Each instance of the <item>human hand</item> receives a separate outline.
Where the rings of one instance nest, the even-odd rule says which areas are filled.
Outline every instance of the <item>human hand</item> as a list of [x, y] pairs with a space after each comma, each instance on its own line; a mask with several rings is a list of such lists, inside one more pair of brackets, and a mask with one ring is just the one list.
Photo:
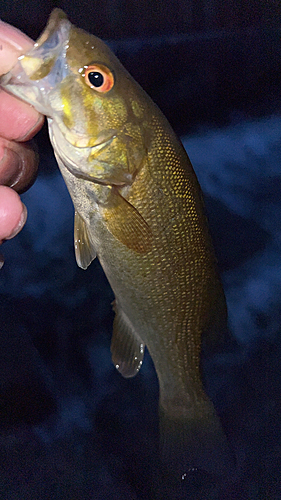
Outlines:
[[[27, 141], [33, 137], [43, 125], [44, 118], [33, 107], [10, 95], [0, 88], [0, 244], [6, 239], [10, 239], [20, 231], [26, 220], [27, 211], [16, 192], [22, 192], [30, 186], [35, 177], [38, 165], [38, 156]], [[8, 72], [15, 63], [19, 55], [25, 53], [33, 44], [32, 40], [15, 28], [5, 23], [0, 20], [0, 75]]]

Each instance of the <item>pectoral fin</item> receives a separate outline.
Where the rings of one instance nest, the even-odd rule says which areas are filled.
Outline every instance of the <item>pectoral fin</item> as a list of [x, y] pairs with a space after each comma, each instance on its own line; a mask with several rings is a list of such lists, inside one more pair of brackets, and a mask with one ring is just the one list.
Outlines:
[[109, 208], [103, 208], [102, 210], [108, 229], [114, 237], [120, 241], [124, 245], [138, 253], [146, 253], [152, 248], [152, 233], [150, 228], [138, 210], [117, 192], [114, 197], [115, 201], [114, 205]]
[[86, 269], [95, 258], [96, 254], [95, 250], [90, 240], [86, 224], [78, 212], [75, 212], [74, 227], [74, 243], [76, 260], [79, 267]]
[[135, 376], [138, 372], [142, 364], [144, 353], [145, 345], [134, 331], [132, 326], [122, 310], [120, 310], [117, 306], [115, 301], [113, 307], [116, 314], [114, 319], [113, 328], [113, 332], [111, 344], [112, 361], [119, 372], [126, 378]]

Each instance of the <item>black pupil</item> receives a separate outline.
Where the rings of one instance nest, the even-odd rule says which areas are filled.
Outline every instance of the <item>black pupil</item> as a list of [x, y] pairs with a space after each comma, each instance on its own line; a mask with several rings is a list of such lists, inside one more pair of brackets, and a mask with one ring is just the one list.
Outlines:
[[102, 74], [100, 72], [96, 71], [93, 71], [88, 74], [88, 78], [91, 84], [95, 87], [100, 87], [102, 86], [104, 82], [104, 78]]

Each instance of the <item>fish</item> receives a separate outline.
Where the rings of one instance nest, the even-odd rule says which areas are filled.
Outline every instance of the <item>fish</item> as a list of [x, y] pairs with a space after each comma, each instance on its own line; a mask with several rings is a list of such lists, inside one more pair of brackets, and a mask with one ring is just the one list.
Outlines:
[[140, 371], [146, 347], [155, 366], [159, 384], [160, 457], [166, 463], [179, 462], [182, 475], [192, 467], [214, 472], [223, 471], [230, 460], [229, 444], [214, 406], [205, 391], [200, 368], [202, 339], [216, 343], [227, 322], [226, 303], [211, 239], [201, 190], [188, 155], [164, 115], [102, 40], [72, 25], [62, 10], [56, 9], [51, 13], [47, 26], [31, 50], [20, 56], [15, 66], [1, 78], [1, 87], [34, 106], [47, 117], [50, 138], [58, 164], [75, 207], [74, 236], [75, 256], [79, 267], [86, 269], [97, 255], [115, 296], [113, 307], [115, 313], [111, 345], [112, 362], [125, 378], [133, 377]]

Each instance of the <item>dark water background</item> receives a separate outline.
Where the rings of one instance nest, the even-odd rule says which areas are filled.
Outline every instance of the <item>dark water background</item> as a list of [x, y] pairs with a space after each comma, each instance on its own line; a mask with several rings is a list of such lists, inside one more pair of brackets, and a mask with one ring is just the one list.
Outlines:
[[[73, 21], [90, 30], [85, 12], [92, 14], [95, 34], [113, 39], [112, 45], [126, 66], [159, 104], [182, 139], [204, 191], [210, 224], [228, 303], [230, 327], [237, 346], [212, 358], [206, 369], [207, 388], [217, 408], [237, 458], [238, 470], [218, 480], [190, 471], [177, 489], [158, 471], [153, 458], [157, 428], [158, 384], [152, 363], [147, 353], [141, 370], [135, 379], [125, 380], [115, 371], [110, 359], [110, 340], [113, 316], [111, 308], [112, 292], [97, 261], [85, 272], [76, 266], [73, 248], [73, 207], [55, 163], [45, 129], [40, 133], [37, 141], [41, 159], [39, 176], [35, 184], [22, 198], [29, 211], [28, 223], [18, 237], [2, 246], [6, 261], [0, 273], [0, 498], [5, 500], [28, 499], [84, 500], [97, 499], [148, 500], [177, 498], [203, 500], [281, 500], [281, 431], [280, 427], [281, 351], [280, 323], [281, 319], [281, 197], [280, 31], [270, 7], [266, 16], [258, 18], [260, 3], [251, 1], [249, 5], [256, 6], [247, 22], [216, 25], [214, 31], [200, 26], [200, 10], [196, 18], [192, 1], [194, 26], [177, 29], [172, 21], [172, 33], [166, 33], [163, 13], [160, 8], [158, 30], [143, 22], [135, 13], [146, 12], [132, 2], [131, 19], [137, 19], [141, 37], [131, 22], [121, 34], [122, 16], [128, 16], [128, 4], [124, 2], [105, 2], [106, 15], [113, 23], [109, 7], [119, 14], [111, 31], [100, 12], [100, 3], [97, 17], [86, 2], [82, 3], [80, 15], [75, 7], [69, 14]], [[38, 35], [46, 20], [50, 5], [47, 1], [40, 11], [35, 3], [6, 2], [0, 9], [3, 19], [26, 29], [31, 36]], [[227, 1], [229, 17], [233, 10], [233, 4]], [[159, 2], [163, 11], [172, 4]], [[23, 16], [30, 9], [30, 16]]]

